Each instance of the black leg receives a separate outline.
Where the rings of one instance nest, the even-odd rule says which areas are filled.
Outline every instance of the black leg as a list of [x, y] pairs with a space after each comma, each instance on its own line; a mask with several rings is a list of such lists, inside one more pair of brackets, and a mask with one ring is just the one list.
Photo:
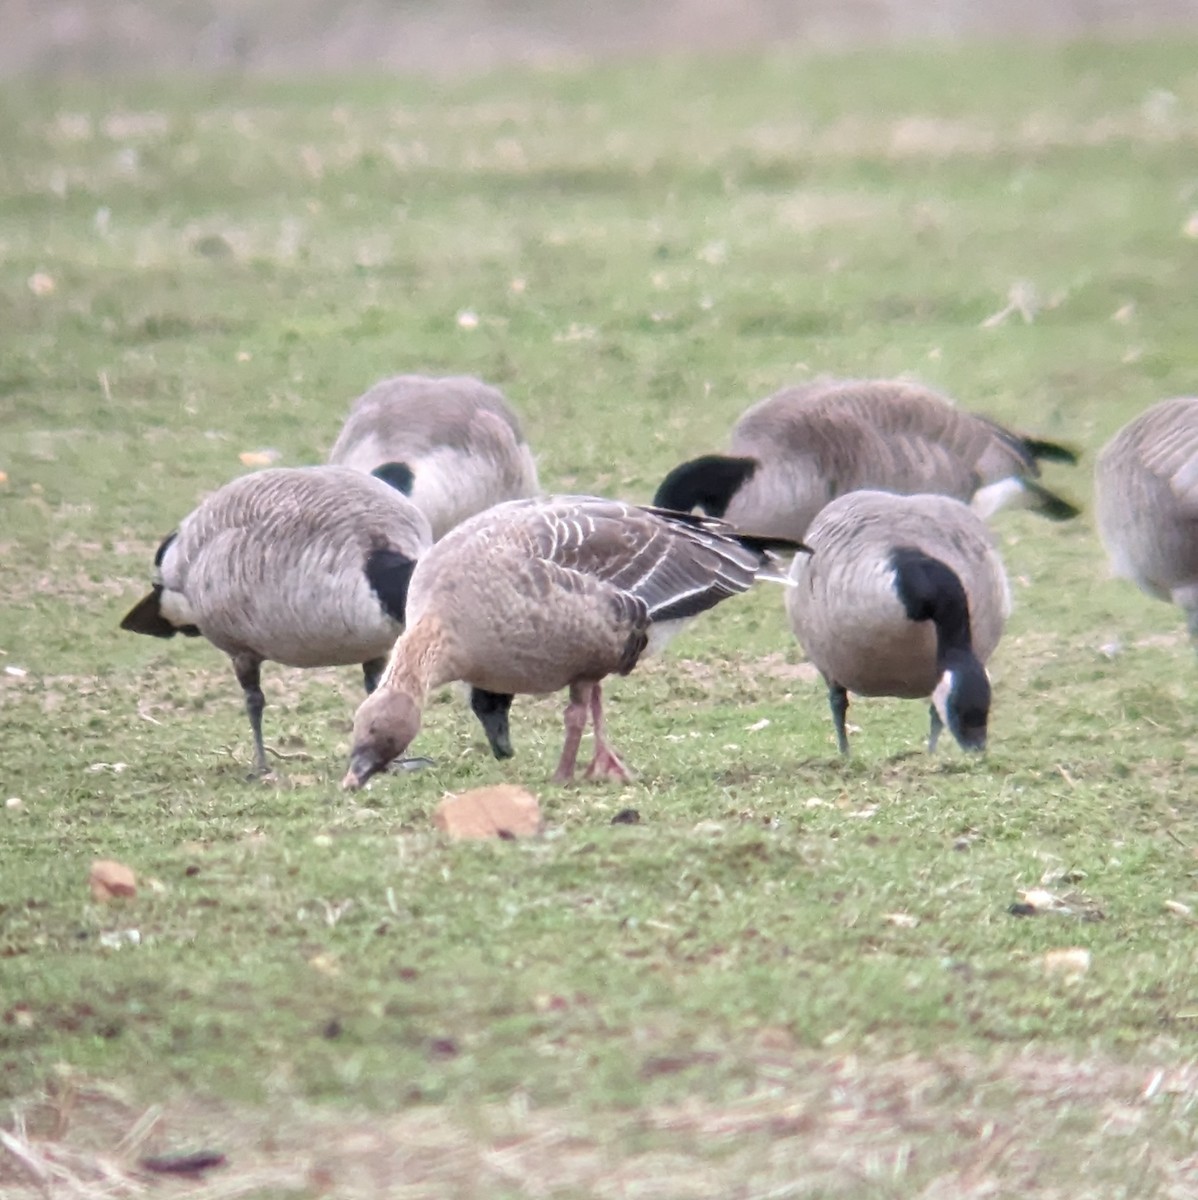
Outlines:
[[494, 756], [498, 759], [511, 758], [514, 754], [510, 738], [509, 713], [513, 698], [511, 695], [489, 692], [479, 688], [471, 688], [471, 707], [482, 725]]
[[936, 749], [939, 737], [944, 728], [944, 724], [935, 706], [931, 704], [930, 709], [930, 727], [928, 743], [928, 753], [934, 753]]
[[250, 653], [244, 653], [233, 656], [233, 664], [236, 675], [244, 693], [246, 710], [251, 724], [255, 748], [255, 775], [262, 776], [269, 774], [262, 732], [262, 716], [265, 705], [265, 699], [260, 686], [260, 668], [262, 659]]
[[847, 691], [844, 687], [829, 680], [827, 681], [829, 702], [837, 738], [839, 751], [843, 755], [847, 756], [849, 752], [849, 746], [846, 729], [846, 717], [848, 706], [848, 700]]
[[387, 666], [388, 659], [382, 657], [370, 660], [362, 664], [365, 690], [368, 695], [375, 691]]

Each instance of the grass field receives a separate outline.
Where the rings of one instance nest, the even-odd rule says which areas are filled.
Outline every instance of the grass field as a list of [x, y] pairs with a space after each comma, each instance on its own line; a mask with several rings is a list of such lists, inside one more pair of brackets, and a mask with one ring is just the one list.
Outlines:
[[[248, 785], [249, 733], [229, 663], [206, 643], [159, 643], [118, 633], [119, 617], [144, 592], [156, 543], [204, 493], [242, 471], [241, 452], [272, 451], [284, 465], [321, 461], [352, 398], [386, 373], [471, 371], [504, 388], [524, 416], [546, 487], [646, 499], [675, 462], [719, 447], [747, 403], [812, 374], [913, 375], [989, 415], [1081, 449], [1081, 469], [1051, 468], [1048, 484], [1087, 504], [1093, 453], [1118, 426], [1155, 399], [1194, 390], [1198, 262], [1198, 44], [653, 61], [576, 72], [500, 74], [452, 85], [390, 80], [9, 86], [0, 131], [0, 667], [0, 1091], [16, 1103], [0, 1152], [3, 1195], [134, 1195], [138, 1154], [213, 1145], [231, 1162], [187, 1195], [463, 1197], [1198, 1196], [1198, 685], [1180, 614], [1109, 578], [1089, 518], [1059, 526], [1016, 512], [995, 519], [1018, 605], [995, 661], [991, 749], [983, 761], [922, 753], [927, 711], [915, 702], [856, 701], [853, 760], [837, 759], [823, 688], [787, 633], [777, 588], [727, 603], [610, 691], [611, 734], [641, 779], [627, 788], [548, 785], [560, 740], [560, 698], [516, 702], [514, 761], [495, 763], [457, 695], [433, 704], [416, 747], [439, 765], [348, 797], [339, 790], [359, 672], [265, 670], [267, 740], [287, 754], [274, 785]], [[446, 844], [429, 821], [443, 792], [507, 779], [539, 793], [549, 832], [529, 843]], [[85, 886], [93, 857], [123, 859], [142, 876], [136, 901], [97, 907]], [[1068, 901], [1068, 912], [1019, 919], [1009, 906], [1040, 885]], [[628, 806], [641, 824], [610, 824]]]

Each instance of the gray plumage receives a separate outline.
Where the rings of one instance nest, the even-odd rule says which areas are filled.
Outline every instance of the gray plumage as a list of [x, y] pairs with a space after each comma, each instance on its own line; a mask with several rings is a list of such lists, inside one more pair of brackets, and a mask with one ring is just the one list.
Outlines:
[[202, 636], [229, 655], [244, 691], [254, 737], [256, 770], [267, 771], [261, 728], [260, 664], [268, 660], [299, 668], [362, 663], [368, 690], [374, 686], [391, 648], [402, 629], [407, 586], [415, 561], [433, 541], [427, 519], [405, 496], [376, 478], [343, 468], [323, 467], [269, 469], [234, 480], [207, 497], [159, 547], [153, 590], [122, 620], [123, 629], [155, 636]]
[[978, 749], [984, 747], [990, 696], [984, 666], [999, 641], [1011, 604], [1004, 568], [986, 525], [969, 507], [954, 499], [935, 495], [904, 496], [865, 490], [840, 497], [825, 507], [811, 524], [807, 539], [812, 555], [796, 557], [790, 572], [796, 586], [786, 593], [787, 610], [794, 633], [826, 680], [840, 749], [848, 753], [845, 717], [848, 690], [857, 694], [932, 699], [930, 750], [945, 723], [963, 747]]
[[1056, 520], [1074, 516], [1078, 509], [1036, 483], [1038, 457], [1073, 462], [1076, 456], [1065, 447], [1016, 434], [983, 417], [959, 410], [945, 397], [921, 385], [900, 381], [824, 380], [785, 389], [749, 408], [734, 426], [728, 455], [707, 455], [675, 468], [658, 489], [655, 504], [689, 511], [695, 507], [757, 533], [800, 539], [821, 508], [837, 496], [859, 489], [877, 489], [902, 494], [937, 493], [971, 503], [984, 518], [1010, 502], [1031, 507]]
[[1157, 403], [1122, 428], [1101, 451], [1095, 469], [1095, 501], [1098, 529], [1116, 574], [1134, 581], [1145, 593], [1179, 606], [1186, 614], [1189, 632], [1198, 650], [1198, 397], [1180, 397]]
[[565, 714], [566, 740], [554, 779], [572, 778], [579, 744], [589, 714], [595, 731], [595, 754], [587, 775], [628, 778], [626, 769], [604, 739], [600, 683], [609, 673], [629, 674], [641, 656], [679, 623], [746, 589], [759, 577], [782, 578], [767, 546], [717, 521], [664, 512], [593, 497], [563, 496], [501, 504], [459, 525], [421, 559], [411, 581], [408, 630], [397, 643], [379, 688], [358, 711], [346, 787], [356, 787], [405, 750], [419, 729], [421, 709], [431, 688], [460, 679], [496, 697], [571, 689]]
[[456, 524], [496, 503], [536, 495], [538, 488], [536, 466], [517, 417], [501, 392], [473, 377], [402, 375], [379, 382], [356, 401], [329, 455], [329, 462], [368, 473], [387, 463], [404, 464], [412, 475], [410, 498], [427, 516], [437, 540]]

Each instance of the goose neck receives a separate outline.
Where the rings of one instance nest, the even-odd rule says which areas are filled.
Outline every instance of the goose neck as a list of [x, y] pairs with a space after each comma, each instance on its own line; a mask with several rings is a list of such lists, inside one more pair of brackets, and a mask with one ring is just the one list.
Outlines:
[[407, 629], [396, 643], [380, 685], [410, 693], [422, 706], [431, 690], [454, 677], [451, 672], [447, 674], [448, 656], [448, 641], [443, 625], [434, 615], [423, 617]]

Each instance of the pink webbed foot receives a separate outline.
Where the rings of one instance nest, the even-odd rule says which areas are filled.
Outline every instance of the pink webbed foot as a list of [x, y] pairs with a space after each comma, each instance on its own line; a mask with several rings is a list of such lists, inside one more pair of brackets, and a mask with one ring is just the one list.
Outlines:
[[592, 780], [604, 780], [613, 779], [620, 782], [629, 783], [633, 781], [634, 776], [615, 752], [605, 745], [601, 745], [596, 749], [594, 757], [585, 772], [585, 778]]

